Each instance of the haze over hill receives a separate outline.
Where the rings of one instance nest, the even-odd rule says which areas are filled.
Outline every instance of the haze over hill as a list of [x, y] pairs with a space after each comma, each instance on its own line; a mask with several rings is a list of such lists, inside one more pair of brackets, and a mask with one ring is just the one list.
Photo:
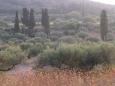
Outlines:
[[115, 5], [115, 1], [113, 0], [91, 0], [94, 1], [107, 4]]
[[[39, 9], [46, 7], [52, 10], [56, 10], [55, 9], [62, 12], [63, 10], [63, 12], [66, 11], [64, 12], [73, 11], [81, 11], [82, 1], [83, 0], [76, 0], [78, 1], [74, 0], [61, 0], [63, 1], [55, 0], [1, 0], [0, 3], [1, 1], [0, 6], [0, 12], [2, 13], [6, 12], [10, 12], [10, 13], [14, 11], [15, 10], [20, 9], [24, 7]], [[114, 6], [100, 3], [95, 2], [87, 0], [85, 2], [85, 12], [89, 13], [93, 13], [94, 14], [99, 13], [101, 9], [107, 9], [107, 10], [112, 12], [113, 10], [113, 8], [115, 8]]]

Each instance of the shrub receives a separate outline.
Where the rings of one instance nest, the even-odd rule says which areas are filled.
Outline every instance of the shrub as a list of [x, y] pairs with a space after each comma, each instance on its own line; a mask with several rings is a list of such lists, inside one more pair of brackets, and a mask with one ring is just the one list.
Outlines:
[[78, 35], [80, 38], [85, 39], [87, 36], [88, 38], [88, 33], [81, 31], [83, 32], [79, 32]]
[[42, 52], [44, 47], [42, 46], [44, 45], [38, 44], [36, 45], [35, 45], [30, 48], [29, 49], [28, 55], [30, 57], [28, 58], [36, 56]]
[[15, 33], [15, 34], [11, 36], [14, 38], [16, 38], [20, 40], [26, 40], [28, 38], [24, 35], [26, 34], [19, 33]]
[[4, 41], [6, 41], [12, 37], [10, 34], [5, 31], [0, 30], [0, 38]]
[[10, 46], [4, 50], [0, 51], [0, 58], [3, 64], [6, 65], [6, 64], [11, 65], [15, 65], [21, 62], [21, 61], [25, 56], [23, 52], [22, 51], [19, 46]]
[[99, 42], [101, 40], [99, 38], [89, 37], [85, 40], [93, 42]]
[[47, 35], [43, 32], [36, 32], [35, 35], [35, 37], [47, 38]]
[[102, 65], [107, 64], [107, 65], [111, 63], [110, 61], [111, 57], [115, 57], [113, 55], [114, 50], [115, 52], [115, 47], [113, 45], [109, 44], [99, 43], [101, 44], [93, 43], [83, 43], [81, 44], [77, 43], [77, 44], [70, 45], [66, 44], [62, 44], [61, 47], [56, 50], [52, 49], [47, 49], [49, 50], [43, 51], [45, 52], [41, 54], [41, 57], [39, 61], [39, 65], [45, 66], [46, 65], [52, 65], [50, 66], [61, 68], [61, 67], [63, 64], [68, 66], [70, 68], [84, 69], [89, 70], [93, 68], [95, 66], [99, 64]]
[[64, 36], [60, 38], [59, 38], [58, 42], [59, 41], [67, 43], [75, 43], [77, 41], [75, 37], [71, 36]]
[[62, 33], [64, 33], [64, 35], [75, 35], [77, 33], [73, 30], [66, 30]]
[[46, 45], [41, 43], [37, 43], [33, 44], [35, 43], [26, 42], [21, 44], [20, 45], [21, 49], [27, 54], [29, 58], [32, 57], [36, 56], [40, 53], [45, 49], [46, 49], [47, 43]]
[[30, 39], [25, 42], [35, 43], [34, 44], [39, 42], [40, 43], [44, 44], [45, 43], [50, 42], [50, 39], [38, 37], [37, 37]]
[[77, 31], [78, 30], [80, 29], [76, 26], [79, 24], [69, 22], [69, 23], [66, 24], [62, 27], [66, 30], [68, 30], [72, 29]]
[[112, 33], [108, 33], [107, 36], [107, 41], [113, 41], [114, 39], [114, 35]]
[[59, 40], [57, 39], [59, 38], [64, 35], [63, 34], [63, 33], [59, 31], [52, 31], [50, 35], [50, 39], [53, 41]]
[[59, 65], [59, 61], [56, 59], [58, 59], [57, 52], [55, 50], [51, 49], [52, 50], [49, 49], [47, 50], [45, 50], [41, 57], [39, 61], [39, 65], [42, 66], [50, 65], [53, 66], [60, 67], [61, 63]]
[[20, 45], [21, 49], [24, 51], [26, 51], [34, 45], [31, 43], [26, 42], [21, 44]]
[[54, 36], [50, 36], [51, 41], [57, 41], [59, 37], [55, 35]]
[[15, 38], [11, 38], [6, 42], [10, 43], [8, 42], [13, 42], [17, 44], [24, 42], [23, 41], [19, 39]]

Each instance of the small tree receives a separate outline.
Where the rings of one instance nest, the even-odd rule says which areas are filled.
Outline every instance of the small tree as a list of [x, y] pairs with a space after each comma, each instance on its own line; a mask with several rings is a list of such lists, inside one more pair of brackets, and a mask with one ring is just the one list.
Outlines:
[[102, 12], [100, 18], [101, 18], [100, 21], [100, 26], [101, 38], [104, 42], [105, 41], [107, 40], [108, 26], [108, 21], [107, 14], [106, 10], [102, 10]]
[[23, 24], [24, 25], [28, 27], [29, 19], [29, 12], [27, 8], [23, 8], [23, 15], [21, 19]]
[[18, 11], [16, 11], [15, 21], [14, 28], [14, 32], [19, 32], [20, 30], [19, 22]]
[[50, 30], [49, 27], [50, 29], [49, 17], [48, 13], [48, 9], [44, 8], [46, 9], [42, 9], [42, 20], [41, 18], [42, 25], [44, 28], [46, 35], [47, 33], [47, 37], [48, 39], [50, 34]]

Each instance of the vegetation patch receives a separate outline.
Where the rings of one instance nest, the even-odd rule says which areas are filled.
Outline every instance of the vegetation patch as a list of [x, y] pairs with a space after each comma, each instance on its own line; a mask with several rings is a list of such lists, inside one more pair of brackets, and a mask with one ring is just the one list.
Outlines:
[[41, 55], [41, 57], [39, 61], [39, 65], [42, 66], [52, 65], [50, 66], [61, 68], [63, 64], [67, 66], [69, 67], [67, 68], [74, 69], [72, 68], [79, 69], [83, 69], [90, 70], [94, 68], [94, 66], [99, 65], [107, 65], [111, 64], [111, 59], [114, 58], [115, 54], [114, 56], [115, 49], [114, 44], [108, 43], [78, 43], [74, 44], [61, 44], [60, 47], [59, 46], [56, 50], [54, 49], [48, 49], [44, 51]]

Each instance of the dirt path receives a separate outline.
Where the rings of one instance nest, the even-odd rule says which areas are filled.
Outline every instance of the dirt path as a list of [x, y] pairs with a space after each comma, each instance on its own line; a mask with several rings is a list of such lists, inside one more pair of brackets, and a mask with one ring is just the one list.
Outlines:
[[17, 65], [11, 70], [5, 73], [10, 74], [14, 74], [25, 73], [31, 71], [32, 71], [32, 67], [28, 65], [22, 64], [18, 64], [20, 65]]
[[36, 60], [37, 62], [37, 58], [30, 58], [32, 59], [27, 59], [20, 64], [16, 65], [13, 69], [5, 73], [10, 74], [17, 74], [29, 72], [33, 72], [33, 68], [35, 65]]

